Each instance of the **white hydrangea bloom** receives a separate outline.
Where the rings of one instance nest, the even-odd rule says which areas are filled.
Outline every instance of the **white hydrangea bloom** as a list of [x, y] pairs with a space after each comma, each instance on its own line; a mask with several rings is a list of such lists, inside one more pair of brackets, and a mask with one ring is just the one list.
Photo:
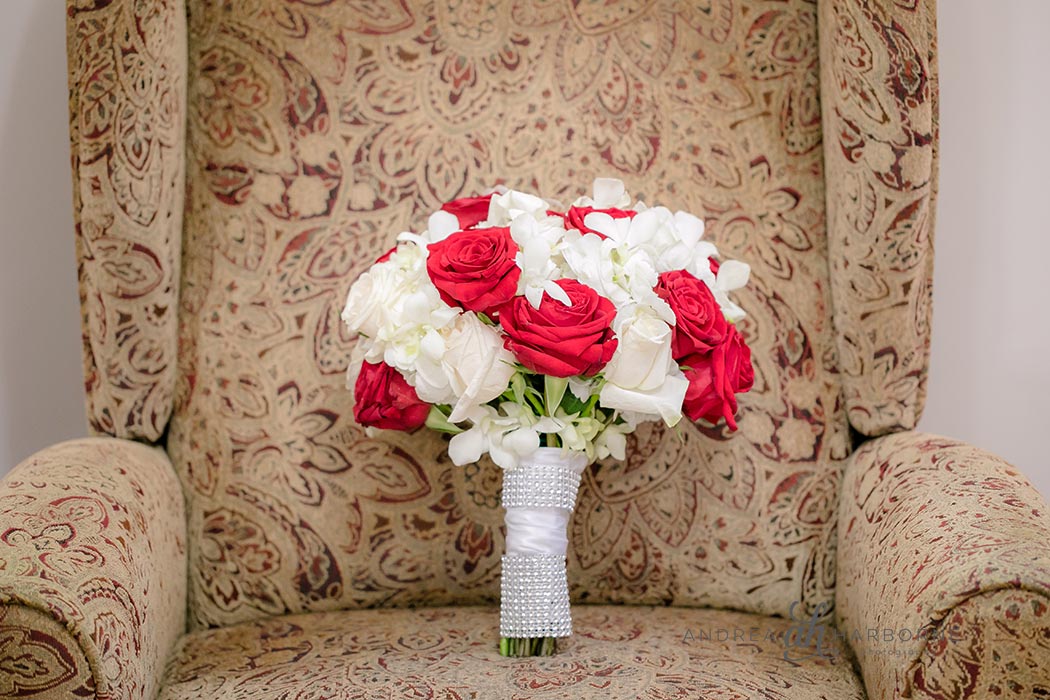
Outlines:
[[383, 361], [401, 371], [423, 401], [434, 403], [445, 403], [455, 398], [441, 364], [446, 347], [441, 330], [452, 324], [460, 312], [443, 301], [427, 275], [425, 247], [408, 242], [399, 246], [386, 262], [375, 265], [358, 279], [351, 288], [342, 315], [349, 329], [365, 336], [365, 360], [374, 363]]

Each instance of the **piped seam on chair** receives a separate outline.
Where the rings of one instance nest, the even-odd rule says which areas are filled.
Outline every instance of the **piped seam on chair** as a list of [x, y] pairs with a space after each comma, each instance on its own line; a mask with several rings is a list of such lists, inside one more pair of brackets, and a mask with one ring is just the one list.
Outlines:
[[50, 618], [62, 626], [76, 642], [79, 649], [87, 662], [93, 680], [96, 698], [109, 697], [109, 689], [103, 675], [97, 647], [89, 634], [79, 629], [77, 625], [69, 620], [60, 610], [49, 606], [42, 600], [37, 600], [15, 593], [10, 592], [11, 584], [0, 583], [0, 605], [10, 607], [22, 607]]

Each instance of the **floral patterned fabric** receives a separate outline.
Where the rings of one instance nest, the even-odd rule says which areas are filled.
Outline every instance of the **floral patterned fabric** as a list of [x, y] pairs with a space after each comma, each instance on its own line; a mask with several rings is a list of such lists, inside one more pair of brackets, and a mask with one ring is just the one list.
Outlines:
[[461, 607], [414, 610], [373, 610], [288, 616], [188, 635], [169, 664], [160, 700], [195, 700], [203, 697], [253, 700], [381, 698], [536, 699], [571, 698], [631, 698], [661, 700], [672, 698], [799, 700], [861, 700], [865, 693], [847, 658], [800, 658], [809, 648], [798, 647], [799, 662], [785, 661], [784, 634], [791, 635], [788, 621], [727, 611], [611, 606], [578, 606], [574, 612], [576, 632], [551, 658], [502, 659], [497, 650], [498, 611], [494, 608]]
[[995, 687], [1020, 697], [1037, 697], [1033, 689], [1050, 686], [1050, 508], [1019, 470], [988, 453], [950, 439], [907, 432], [868, 442], [853, 455], [844, 480], [839, 521], [837, 612], [842, 629], [935, 630], [957, 627], [954, 641], [947, 633], [924, 645], [912, 645], [908, 654], [884, 654], [860, 644], [855, 648], [870, 699], [895, 698], [914, 692], [929, 698], [990, 697]]
[[929, 351], [932, 288], [934, 209], [937, 175], [938, 107], [935, 16], [936, 4], [933, 0], [830, 0], [820, 3], [821, 73], [831, 284], [839, 363], [850, 424], [869, 437], [916, 427], [925, 397]]
[[34, 698], [40, 700], [65, 700], [69, 698], [90, 698], [95, 696], [95, 678], [87, 658], [74, 637], [66, 627], [47, 613], [17, 604], [0, 605], [0, 698]]
[[[742, 401], [739, 434], [688, 426], [681, 438], [651, 425], [633, 437], [629, 459], [588, 469], [571, 527], [570, 578], [577, 603], [715, 605], [768, 614], [825, 613], [834, 596], [841, 628], [957, 629], [956, 642], [915, 644], [907, 654], [880, 654], [854, 643], [869, 697], [1037, 696], [1049, 692], [1050, 522], [1045, 503], [1014, 469], [990, 455], [949, 440], [905, 433], [866, 444], [849, 462], [849, 427], [871, 436], [914, 426], [923, 405], [938, 131], [933, 0], [734, 0], [621, 2], [609, 7], [566, 0], [515, 0], [502, 6], [429, 0], [389, 3], [265, 0], [68, 0], [71, 127], [89, 417], [94, 432], [167, 443], [168, 453], [114, 439], [77, 441], [50, 448], [20, 466], [0, 487], [0, 694], [33, 697], [340, 697], [440, 696], [860, 698], [865, 693], [843, 656], [787, 663], [782, 636], [796, 623], [742, 613], [682, 608], [577, 606], [577, 636], [553, 659], [497, 660], [495, 608], [388, 608], [496, 602], [502, 538], [498, 472], [490, 463], [454, 469], [435, 434], [366, 436], [353, 422], [342, 375], [353, 346], [337, 319], [346, 288], [402, 229], [417, 227], [440, 202], [503, 182], [569, 200], [597, 175], [615, 175], [648, 201], [705, 213], [709, 235], [728, 255], [752, 263], [755, 278], [739, 301], [751, 314], [740, 326], [754, 350], [757, 386]], [[701, 633], [755, 626], [775, 634], [738, 643]]]
[[98, 697], [121, 699], [154, 698], [164, 663], [185, 627], [185, 525], [182, 493], [170, 462], [161, 450], [108, 437], [69, 441], [41, 451], [11, 471], [0, 485], [0, 666], [0, 696], [45, 698]]
[[153, 0], [149, 2], [69, 0], [67, 18], [73, 187], [88, 417], [94, 433], [158, 441], [171, 414], [176, 365], [176, 333], [184, 183], [186, 54], [185, 7], [181, 0]]
[[463, 470], [449, 464], [441, 439], [428, 435], [367, 437], [353, 421], [343, 375], [353, 346], [337, 318], [349, 285], [404, 229], [420, 227], [441, 202], [500, 182], [570, 201], [598, 175], [615, 175], [645, 200], [706, 214], [709, 235], [727, 255], [752, 264], [752, 282], [738, 301], [751, 314], [741, 325], [756, 362], [756, 388], [741, 401], [740, 433], [731, 438], [722, 428], [646, 429], [634, 437], [626, 463], [607, 462], [587, 472], [572, 525], [570, 576], [576, 601], [710, 605], [785, 615], [795, 599], [812, 609], [833, 599], [837, 475], [850, 446], [830, 313], [821, 134], [816, 4], [805, 0], [619, 3], [613, 8], [583, 3], [520, 0], [505, 6], [441, 1], [374, 4], [269, 0], [235, 4], [195, 0], [189, 3], [188, 188], [181, 299], [179, 381], [168, 447], [189, 495], [191, 621], [195, 627], [233, 624], [261, 616], [352, 607], [495, 602], [502, 542], [498, 473], [489, 463]]
[[1006, 589], [969, 598], [954, 609], [941, 624], [941, 628], [950, 630], [961, 643], [940, 643], [928, 645], [919, 659], [909, 670], [913, 699], [952, 700], [965, 697], [1030, 699], [1050, 696], [1050, 603], [1045, 596], [1024, 591]]

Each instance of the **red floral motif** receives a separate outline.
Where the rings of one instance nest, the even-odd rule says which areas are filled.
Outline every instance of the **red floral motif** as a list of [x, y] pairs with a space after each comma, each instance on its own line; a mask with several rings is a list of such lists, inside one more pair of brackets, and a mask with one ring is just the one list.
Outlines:
[[753, 262], [761, 259], [764, 269], [780, 280], [793, 279], [798, 259], [812, 250], [813, 244], [807, 231], [809, 221], [817, 220], [820, 214], [813, 204], [804, 203], [801, 192], [792, 187], [779, 184], [772, 171], [772, 165], [766, 157], [760, 157], [751, 161], [745, 173], [749, 186], [739, 191], [741, 196], [728, 211], [718, 213], [724, 241], [735, 249], [745, 250], [742, 257]]
[[747, 52], [750, 70], [757, 80], [775, 82], [780, 131], [789, 153], [801, 154], [817, 149], [821, 144], [820, 84], [816, 10], [813, 5], [804, 3], [789, 9], [767, 11], [754, 19], [748, 31], [747, 45], [754, 48]]
[[278, 588], [271, 578], [279, 570], [281, 562], [280, 554], [267, 537], [261, 526], [242, 515], [228, 510], [206, 514], [202, 530], [203, 539], [199, 547], [201, 584], [216, 604], [228, 611], [247, 605], [267, 614], [280, 614], [287, 610]]

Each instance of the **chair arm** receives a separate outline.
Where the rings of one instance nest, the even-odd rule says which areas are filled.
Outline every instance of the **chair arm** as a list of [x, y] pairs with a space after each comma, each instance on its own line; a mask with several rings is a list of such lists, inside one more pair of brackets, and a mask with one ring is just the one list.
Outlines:
[[946, 438], [906, 431], [865, 443], [847, 463], [839, 510], [836, 602], [838, 629], [850, 640], [871, 698], [923, 697], [949, 698], [998, 696], [995, 687], [1026, 698], [1038, 695], [1033, 688], [1050, 688], [1050, 513], [1043, 498], [1019, 471], [992, 454]]
[[87, 438], [54, 445], [25, 460], [0, 483], [0, 697], [69, 698], [151, 698], [156, 694], [166, 658], [185, 627], [186, 589], [186, 543], [183, 493], [169, 459], [161, 449], [113, 438]]

